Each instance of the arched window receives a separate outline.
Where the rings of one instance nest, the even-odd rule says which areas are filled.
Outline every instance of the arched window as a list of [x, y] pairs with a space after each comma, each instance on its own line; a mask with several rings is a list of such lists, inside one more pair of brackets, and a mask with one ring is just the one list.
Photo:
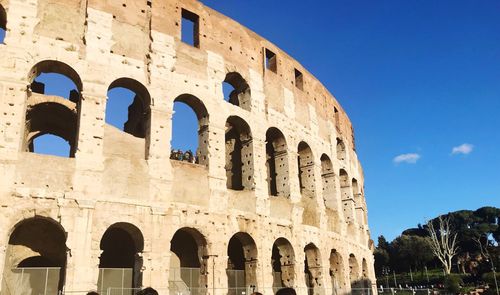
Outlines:
[[369, 277], [367, 260], [364, 258], [363, 257], [362, 264], [362, 282], [363, 288], [370, 288], [371, 284]]
[[4, 43], [4, 41], [6, 34], [7, 16], [4, 8], [0, 3], [0, 44]]
[[351, 188], [351, 181], [347, 173], [344, 169], [340, 169], [339, 175], [340, 179], [340, 184], [343, 207], [344, 217], [348, 223], [354, 222], [354, 214], [355, 206]]
[[323, 198], [326, 208], [334, 210], [338, 210], [338, 200], [336, 196], [336, 185], [335, 180], [336, 176], [333, 169], [333, 165], [329, 157], [325, 153], [321, 157], [321, 162], [322, 174], [321, 172], [322, 182]]
[[254, 169], [253, 164], [253, 142], [251, 131], [249, 125], [241, 118], [234, 116], [230, 116], [226, 122], [225, 139], [226, 165], [225, 165], [227, 180], [227, 188], [234, 190], [252, 190], [254, 187], [253, 173]]
[[337, 138], [337, 143], [336, 147], [337, 153], [337, 159], [341, 161], [345, 160], [346, 158], [346, 150], [344, 142], [339, 138]]
[[315, 192], [315, 185], [314, 164], [314, 160], [313, 156], [312, 151], [308, 144], [302, 141], [298, 146], [298, 163], [299, 173], [298, 178], [299, 176], [300, 191], [302, 195], [310, 198], [314, 198]]
[[[144, 157], [147, 158], [148, 152], [147, 147], [149, 144], [151, 116], [150, 105], [151, 99], [148, 91], [144, 85], [137, 81], [129, 78], [120, 78], [111, 83], [108, 89], [105, 122], [109, 125], [113, 126], [124, 132], [129, 134], [134, 137], [144, 139], [145, 152]], [[136, 144], [136, 140], [132, 138], [127, 138], [122, 135], [110, 136], [115, 130], [107, 127], [106, 132], [109, 138], [114, 138], [118, 137], [132, 145]], [[118, 146], [112, 148], [121, 148]]]
[[144, 239], [140, 230], [132, 224], [126, 223], [116, 223], [109, 227], [104, 234], [100, 243], [100, 248], [102, 251], [100, 258], [99, 269], [98, 288], [100, 293], [105, 293], [111, 287], [128, 289], [141, 287], [142, 283], [142, 267], [143, 263], [141, 254], [144, 248]]
[[294, 269], [295, 261], [294, 252], [293, 248], [291, 244], [287, 239], [283, 238], [278, 238], [273, 244], [271, 261], [273, 269], [273, 290], [275, 293], [279, 290], [285, 288], [291, 288], [294, 286], [295, 276], [294, 278], [295, 273]]
[[209, 123], [209, 116], [207, 110], [201, 100], [194, 96], [187, 94], [182, 94], [174, 100], [174, 112], [172, 122], [172, 130], [171, 145], [172, 149], [171, 160], [187, 161], [198, 164], [208, 166], [209, 161], [208, 157]]
[[360, 278], [359, 265], [357, 260], [354, 254], [350, 254], [349, 259], [349, 265], [350, 273], [349, 271], [350, 276], [351, 288], [355, 288], [358, 287], [359, 280]]
[[304, 268], [306, 285], [308, 288], [309, 294], [322, 294], [318, 290], [323, 288], [322, 268], [321, 263], [321, 257], [319, 249], [314, 244], [310, 243], [304, 248], [305, 256], [305, 270]]
[[9, 239], [6, 252], [6, 256], [2, 286], [2, 290], [14, 290], [20, 294], [58, 294], [63, 290], [65, 278], [66, 257], [67, 253], [66, 238], [65, 230], [53, 219], [37, 217], [24, 220], [16, 226]]
[[179, 293], [191, 293], [191, 290], [196, 290], [196, 294], [203, 295], [207, 284], [207, 267], [208, 259], [207, 242], [204, 236], [197, 230], [193, 228], [182, 228], [175, 233], [171, 241], [170, 251], [171, 255], [170, 259], [169, 284], [171, 290], [175, 290]]
[[226, 76], [224, 81], [222, 85], [223, 89], [224, 99], [230, 103], [248, 111], [252, 110], [251, 109], [251, 92], [250, 88], [248, 84], [239, 73], [233, 72], [229, 72]]
[[343, 262], [342, 257], [335, 249], [332, 249], [330, 255], [330, 274], [332, 282], [332, 287], [334, 291], [333, 294], [341, 294], [341, 291], [346, 289], [347, 285], [346, 284], [344, 270], [344, 266]]
[[240, 232], [232, 236], [228, 245], [228, 263], [227, 268], [228, 284], [229, 290], [228, 294], [232, 295], [241, 294], [247, 290], [257, 289], [257, 272], [256, 274], [257, 266], [257, 247], [252, 237], [248, 233]]
[[[49, 154], [74, 157], [77, 146], [78, 121], [80, 110], [80, 106], [82, 83], [77, 73], [69, 66], [61, 62], [48, 60], [49, 61], [43, 61], [34, 66], [29, 75], [30, 89], [28, 96], [25, 124], [24, 150], [44, 154]], [[53, 140], [57, 138], [65, 140]], [[48, 134], [53, 136], [43, 136]], [[39, 142], [43, 145], [38, 146]]]
[[288, 159], [287, 144], [284, 135], [279, 129], [272, 127], [267, 130], [266, 135], [266, 162], [268, 186], [269, 195], [274, 196], [283, 196], [288, 198], [290, 196], [289, 175], [289, 168]]

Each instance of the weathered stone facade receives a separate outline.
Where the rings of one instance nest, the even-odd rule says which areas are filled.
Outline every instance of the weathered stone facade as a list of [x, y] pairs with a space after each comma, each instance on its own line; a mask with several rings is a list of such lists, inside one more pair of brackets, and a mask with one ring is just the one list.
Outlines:
[[[374, 282], [372, 243], [369, 235], [362, 169], [356, 155], [351, 123], [337, 101], [306, 69], [274, 45], [232, 20], [194, 0], [0, 0], [0, 24], [6, 24], [6, 37], [0, 48], [0, 271], [2, 275], [2, 294], [17, 294], [11, 290], [14, 269], [25, 267], [61, 267], [57, 290], [66, 292], [100, 290], [100, 268], [130, 268], [133, 273], [129, 286], [136, 288], [151, 286], [163, 294], [184, 278], [177, 278], [172, 269], [194, 268], [199, 276], [190, 286], [200, 288], [199, 293], [236, 294], [228, 270], [244, 271], [244, 287], [267, 294], [292, 287], [300, 294], [322, 294], [351, 292], [351, 282]], [[197, 113], [199, 124], [198, 164], [170, 160], [173, 102], [184, 102]], [[137, 93], [123, 132], [105, 124], [105, 114], [108, 89], [116, 86], [127, 88]], [[43, 94], [43, 86], [33, 81], [37, 75], [48, 72], [65, 75], [77, 86], [68, 99]], [[42, 134], [56, 134], [71, 144], [71, 158], [33, 154], [33, 140]], [[181, 41], [182, 17], [194, 23], [192, 46]], [[235, 87], [229, 102], [223, 99], [223, 81]]]

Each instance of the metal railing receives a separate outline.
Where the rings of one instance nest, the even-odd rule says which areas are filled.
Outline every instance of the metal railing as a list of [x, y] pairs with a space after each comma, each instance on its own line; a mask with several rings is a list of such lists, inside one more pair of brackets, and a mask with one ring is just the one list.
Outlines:
[[2, 281], [2, 290], [1, 295], [51, 295], [58, 294], [60, 275], [61, 268], [57, 267], [44, 268], [34, 267], [28, 267], [24, 268], [12, 268], [10, 273], [4, 274], [4, 278]]
[[113, 288], [120, 289], [123, 291], [117, 295], [133, 295], [133, 293], [126, 290], [132, 288], [133, 284], [133, 269], [129, 268], [100, 268], [99, 270], [98, 285], [97, 283], [99, 293], [104, 294], [108, 289]]

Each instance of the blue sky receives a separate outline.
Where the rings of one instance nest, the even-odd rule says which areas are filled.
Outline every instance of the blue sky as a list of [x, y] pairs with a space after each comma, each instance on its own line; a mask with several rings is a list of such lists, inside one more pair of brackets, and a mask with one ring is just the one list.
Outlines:
[[[321, 81], [336, 97], [348, 114], [355, 127], [358, 154], [365, 171], [365, 191], [368, 204], [370, 225], [373, 239], [382, 234], [391, 239], [406, 229], [442, 213], [460, 209], [474, 209], [486, 205], [500, 207], [500, 134], [500, 17], [500, 2], [495, 0], [467, 1], [395, 0], [367, 1], [333, 0], [301, 1], [296, 0], [280, 1], [248, 0], [204, 0], [205, 4], [231, 17], [276, 44], [300, 62]], [[195, 136], [175, 139], [173, 148], [194, 148]], [[123, 88], [110, 93], [110, 99], [116, 96], [131, 102], [133, 94]], [[176, 113], [194, 116], [187, 107], [177, 102], [174, 109]], [[183, 123], [174, 117], [174, 134], [182, 133]], [[120, 128], [124, 120], [114, 119], [107, 113], [107, 120]], [[193, 124], [188, 127], [194, 131], [197, 125]]]

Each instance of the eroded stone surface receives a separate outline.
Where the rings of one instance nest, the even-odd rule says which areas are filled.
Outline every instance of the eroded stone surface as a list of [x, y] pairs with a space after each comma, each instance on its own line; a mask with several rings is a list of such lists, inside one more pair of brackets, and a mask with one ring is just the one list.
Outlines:
[[[246, 284], [265, 294], [271, 294], [282, 288], [295, 288], [299, 294], [307, 294], [306, 286], [313, 289], [314, 294], [331, 294], [333, 287], [345, 294], [362, 279], [374, 281], [373, 260], [363, 188], [363, 173], [354, 149], [354, 138], [350, 121], [334, 97], [302, 66], [273, 44], [230, 19], [194, 0], [141, 1], [137, 0], [0, 0], [5, 11], [7, 32], [4, 44], [0, 44], [0, 264], [3, 270], [2, 295], [12, 278], [11, 269], [28, 265], [64, 267], [60, 287], [70, 291], [97, 290], [99, 267], [129, 267], [134, 270], [133, 287], [151, 286], [166, 295], [172, 283], [182, 279], [175, 271], [180, 267], [198, 267], [200, 276], [195, 285], [209, 293], [226, 294], [233, 285], [225, 270], [244, 270]], [[173, 105], [174, 101], [186, 103], [197, 112], [199, 124], [198, 164], [170, 160]], [[127, 87], [138, 93], [124, 132], [105, 123], [106, 95], [111, 85]], [[36, 75], [47, 70], [66, 75], [78, 86], [68, 100], [43, 94], [43, 88], [32, 82]], [[55, 133], [70, 142], [73, 158], [61, 158], [31, 153], [33, 139], [43, 133]], [[198, 48], [181, 42], [181, 18], [184, 10], [198, 17]], [[224, 101], [222, 87], [224, 80], [236, 88], [229, 102]], [[274, 54], [271, 67], [266, 69], [266, 49]]]

